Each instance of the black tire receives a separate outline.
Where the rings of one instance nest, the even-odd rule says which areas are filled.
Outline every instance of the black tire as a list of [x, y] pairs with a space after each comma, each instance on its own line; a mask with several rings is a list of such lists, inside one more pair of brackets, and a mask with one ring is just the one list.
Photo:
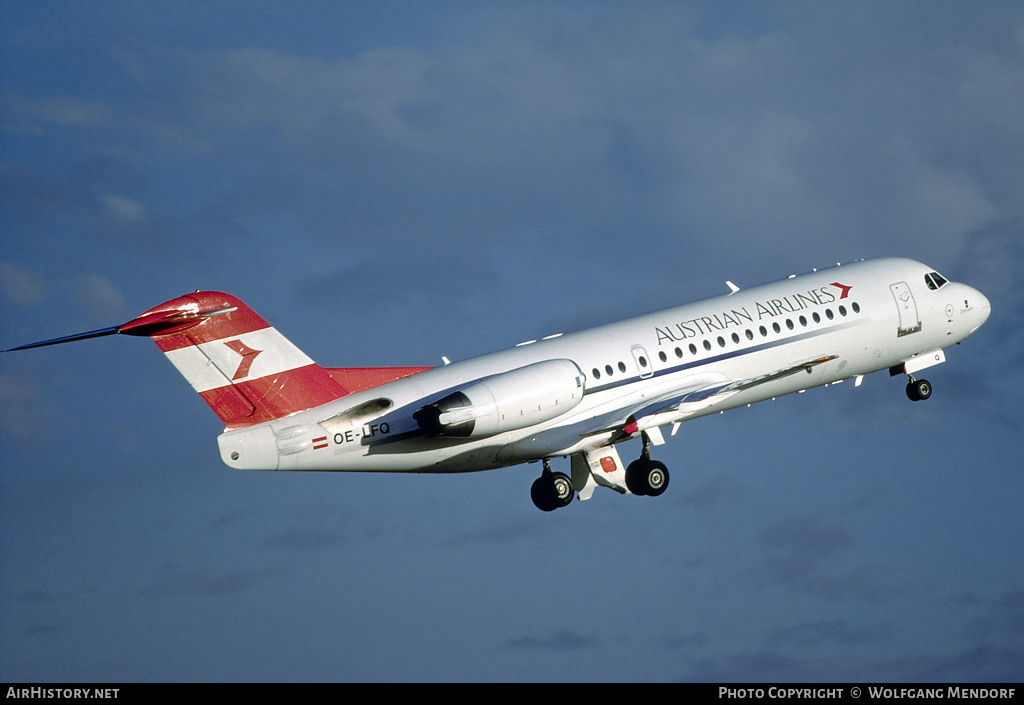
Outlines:
[[553, 484], [548, 476], [541, 476], [534, 481], [531, 487], [531, 498], [536, 507], [542, 511], [549, 512], [559, 508], [555, 494]]
[[626, 486], [632, 494], [639, 496], [644, 496], [647, 492], [647, 486], [644, 478], [646, 465], [650, 462], [639, 459], [632, 462], [627, 466], [625, 476]]
[[536, 479], [531, 486], [531, 498], [538, 509], [547, 512], [566, 506], [573, 500], [575, 494], [569, 477], [563, 473], [551, 473], [545, 472], [542, 476]]
[[913, 401], [920, 401], [928, 399], [932, 394], [932, 385], [926, 380], [916, 380], [907, 384], [906, 392], [909, 399]]
[[626, 486], [632, 494], [640, 496], [659, 496], [667, 489], [669, 482], [669, 476], [666, 466], [658, 461], [639, 459], [628, 465], [626, 472]]

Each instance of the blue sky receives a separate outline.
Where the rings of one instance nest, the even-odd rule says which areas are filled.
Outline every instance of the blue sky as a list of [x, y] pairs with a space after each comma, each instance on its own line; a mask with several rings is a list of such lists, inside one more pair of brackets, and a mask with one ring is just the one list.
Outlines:
[[147, 340], [109, 338], [0, 356], [0, 677], [12, 681], [505, 680], [1020, 680], [1024, 673], [1024, 564], [1020, 422], [1024, 247], [1024, 10], [1019, 3], [345, 2], [74, 3], [13, 1], [0, 14], [0, 348], [120, 323], [155, 305], [197, 288], [228, 291], [242, 298], [317, 361], [327, 366], [436, 364], [721, 293], [728, 278], [744, 287], [858, 257], [910, 256], [981, 289], [994, 304], [990, 322], [928, 375], [936, 394], [914, 405], [886, 374], [688, 423], [657, 454], [672, 470], [672, 487], [658, 500], [600, 493], [548, 516], [528, 500], [537, 465], [453, 477], [230, 472], [217, 458], [218, 420]]

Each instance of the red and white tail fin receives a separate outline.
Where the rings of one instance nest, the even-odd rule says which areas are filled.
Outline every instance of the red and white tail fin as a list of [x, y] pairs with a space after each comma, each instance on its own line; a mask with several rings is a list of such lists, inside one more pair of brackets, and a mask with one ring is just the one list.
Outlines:
[[328, 373], [237, 298], [220, 292], [198, 292], [163, 303], [119, 327], [118, 333], [151, 337], [170, 361], [230, 429], [276, 419], [332, 401], [348, 393]]
[[221, 419], [229, 430], [277, 419], [330, 402], [351, 393], [428, 369], [423, 367], [323, 369], [236, 297], [218, 292], [197, 292], [162, 303], [123, 325], [12, 348], [18, 350], [119, 333], [152, 338], [171, 362]]

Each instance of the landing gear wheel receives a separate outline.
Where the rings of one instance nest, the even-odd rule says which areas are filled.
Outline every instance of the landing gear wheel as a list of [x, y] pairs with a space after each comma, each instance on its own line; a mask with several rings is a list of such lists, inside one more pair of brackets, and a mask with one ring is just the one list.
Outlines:
[[662, 462], [642, 459], [631, 462], [626, 471], [626, 486], [632, 494], [642, 496], [659, 496], [667, 489], [669, 482], [669, 475], [666, 467]]
[[930, 384], [927, 380], [911, 380], [906, 387], [906, 392], [909, 399], [913, 401], [920, 401], [928, 399], [932, 393], [932, 388]]
[[569, 477], [565, 473], [553, 473], [551, 479], [554, 495], [558, 507], [563, 507], [568, 505], [573, 499], [575, 494]]
[[667, 489], [669, 482], [669, 474], [665, 465], [658, 461], [652, 461], [647, 471], [646, 479], [647, 491], [647, 496], [660, 496]]
[[566, 506], [572, 501], [574, 494], [570, 478], [563, 473], [554, 473], [547, 469], [544, 473], [534, 481], [531, 487], [531, 498], [538, 509], [547, 512]]

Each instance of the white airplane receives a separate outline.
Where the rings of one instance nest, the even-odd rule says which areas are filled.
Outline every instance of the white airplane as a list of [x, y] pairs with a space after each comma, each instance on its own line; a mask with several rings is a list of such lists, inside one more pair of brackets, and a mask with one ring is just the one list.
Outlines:
[[[914, 402], [929, 398], [933, 388], [916, 373], [945, 361], [944, 349], [966, 338], [988, 320], [991, 302], [975, 288], [948, 280], [924, 264], [906, 259], [884, 259], [843, 265], [744, 290], [728, 282], [730, 294], [567, 335], [555, 335], [482, 356], [433, 368], [322, 368], [233, 295], [199, 291], [164, 303], [122, 325], [13, 348], [18, 350], [119, 333], [150, 337], [227, 426], [218, 441], [222, 462], [236, 469], [445, 473], [485, 470], [541, 460], [544, 469], [530, 491], [535, 506], [547, 512], [569, 504], [575, 495], [586, 501], [599, 485], [626, 494], [657, 496], [666, 490], [670, 477], [664, 464], [650, 458], [650, 446], [665, 443], [661, 428], [671, 424], [673, 436], [682, 421], [829, 384], [883, 370], [909, 377], [906, 393]], [[640, 436], [642, 456], [624, 467], [615, 445]], [[571, 456], [570, 474], [551, 471], [550, 458]]]

